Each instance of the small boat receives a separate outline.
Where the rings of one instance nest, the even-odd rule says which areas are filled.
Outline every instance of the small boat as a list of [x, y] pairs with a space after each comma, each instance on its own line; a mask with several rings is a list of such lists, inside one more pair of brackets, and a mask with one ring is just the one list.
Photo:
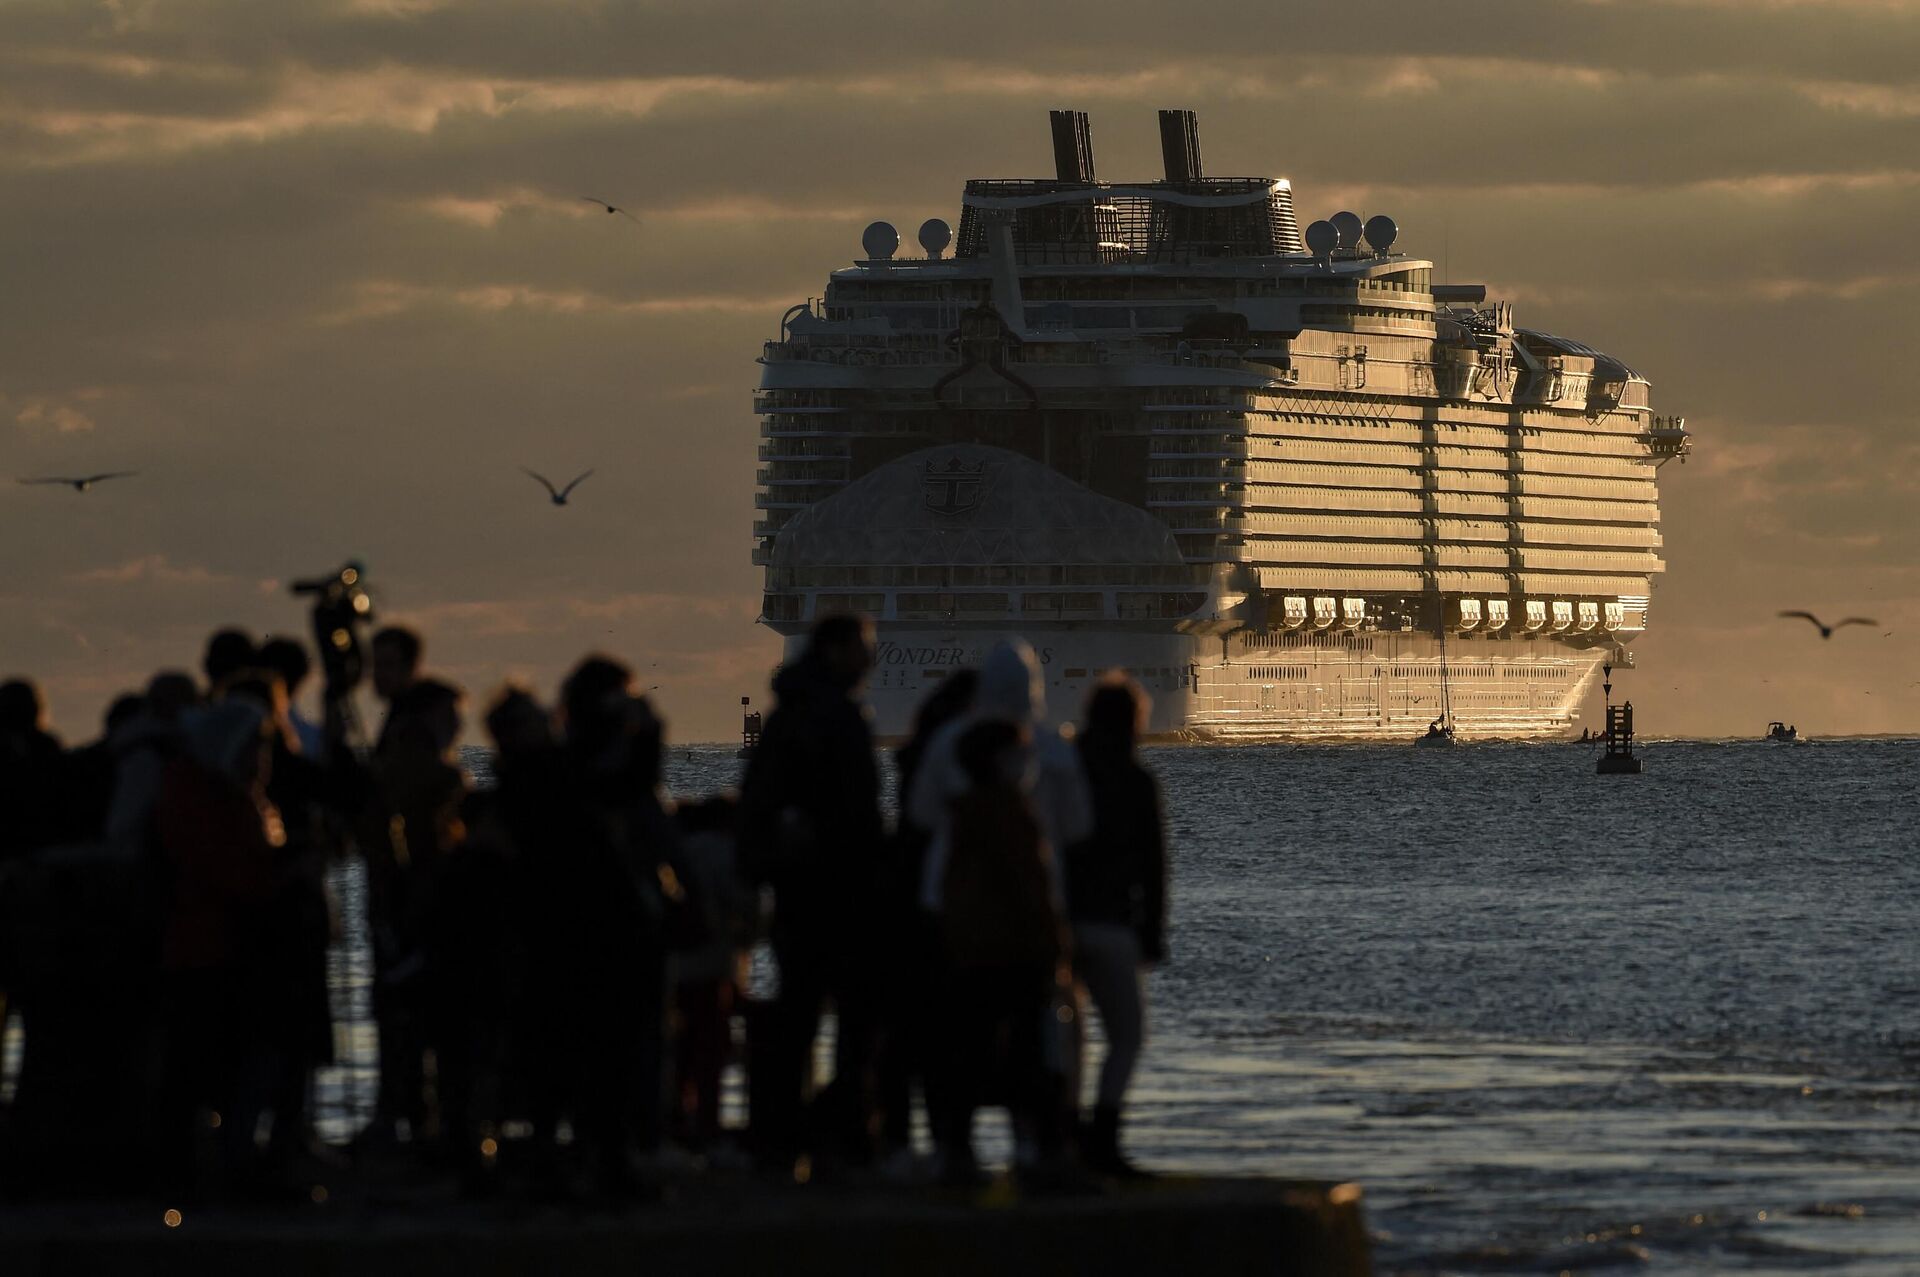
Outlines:
[[1765, 739], [1771, 742], [1780, 743], [1798, 743], [1797, 727], [1775, 721], [1770, 723]]
[[1442, 713], [1428, 725], [1424, 735], [1415, 739], [1414, 744], [1419, 747], [1452, 747], [1455, 743], [1455, 728], [1452, 715], [1446, 651], [1446, 631], [1444, 627], [1439, 631], [1440, 645], [1440, 667], [1442, 702]]

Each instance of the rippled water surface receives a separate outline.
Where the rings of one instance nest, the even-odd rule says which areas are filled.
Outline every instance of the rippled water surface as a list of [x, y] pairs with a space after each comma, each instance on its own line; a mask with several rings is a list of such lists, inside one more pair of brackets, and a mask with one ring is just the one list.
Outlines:
[[[1131, 1145], [1144, 1162], [1165, 1167], [1357, 1180], [1365, 1186], [1382, 1272], [1920, 1273], [1920, 834], [1920, 741], [1647, 744], [1642, 777], [1598, 777], [1585, 747], [1469, 745], [1450, 751], [1263, 747], [1148, 751], [1165, 784], [1174, 859], [1172, 961], [1152, 977], [1152, 1041], [1136, 1086]], [[675, 752], [667, 780], [689, 795], [731, 784], [739, 767], [730, 748]]]
[[1140, 1145], [1169, 1164], [1355, 1178], [1365, 1184], [1385, 1270], [1920, 1272], [1920, 865], [1920, 742], [1647, 745], [1642, 777], [1599, 777], [1581, 746], [1468, 746], [1449, 751], [1261, 749], [1157, 751], [1176, 851], [1174, 962], [1155, 977], [1157, 1037], [1140, 1090]]

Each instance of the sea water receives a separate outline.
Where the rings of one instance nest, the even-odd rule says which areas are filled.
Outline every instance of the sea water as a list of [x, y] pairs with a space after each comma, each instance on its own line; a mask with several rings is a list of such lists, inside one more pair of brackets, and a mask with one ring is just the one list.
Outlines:
[[[1643, 776], [1598, 777], [1591, 746], [1466, 744], [1455, 748], [1163, 748], [1144, 751], [1163, 784], [1173, 873], [1169, 958], [1150, 978], [1150, 1044], [1133, 1089], [1127, 1146], [1148, 1167], [1357, 1181], [1362, 1187], [1382, 1273], [1660, 1272], [1920, 1274], [1920, 740], [1645, 743]], [[338, 1121], [345, 1096], [371, 1096], [364, 955], [351, 944], [334, 958], [350, 1041], [325, 1086]], [[665, 779], [676, 795], [698, 795], [737, 784], [740, 764], [730, 746], [672, 752]]]

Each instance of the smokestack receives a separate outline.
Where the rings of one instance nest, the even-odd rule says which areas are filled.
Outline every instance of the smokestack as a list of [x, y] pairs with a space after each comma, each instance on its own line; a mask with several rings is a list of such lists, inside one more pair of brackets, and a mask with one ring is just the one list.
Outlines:
[[1096, 181], [1088, 118], [1086, 112], [1054, 110], [1050, 114], [1057, 177], [1060, 182], [1092, 183]]
[[1181, 183], [1199, 181], [1203, 176], [1202, 161], [1195, 113], [1190, 110], [1162, 110], [1158, 112], [1166, 180]]

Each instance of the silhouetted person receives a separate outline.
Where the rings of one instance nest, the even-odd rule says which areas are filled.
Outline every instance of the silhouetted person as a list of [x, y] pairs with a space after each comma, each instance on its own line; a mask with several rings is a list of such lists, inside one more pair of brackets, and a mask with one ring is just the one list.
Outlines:
[[737, 847], [738, 803], [729, 795], [681, 804], [673, 815], [679, 836], [677, 866], [692, 899], [702, 904], [709, 934], [703, 942], [673, 957], [674, 1001], [678, 1024], [672, 1097], [675, 1134], [685, 1146], [706, 1151], [720, 1138], [721, 1077], [732, 1053], [730, 1027], [757, 921], [758, 899], [739, 870]]
[[[931, 831], [902, 815], [879, 874], [881, 946], [889, 956], [880, 966], [881, 1036], [877, 1068], [882, 1144], [894, 1171], [904, 1171], [912, 1151], [912, 1089], [920, 1084], [930, 1113], [937, 1107], [935, 1078], [930, 1075], [934, 1007], [927, 995], [942, 975], [939, 938], [932, 920], [920, 903], [921, 883]], [[937, 732], [969, 712], [978, 680], [975, 670], [954, 670], [917, 708], [912, 737], [895, 752], [898, 794], [910, 794], [921, 761]]]
[[376, 1113], [366, 1137], [375, 1144], [392, 1140], [402, 1119], [417, 1145], [426, 1139], [429, 1113], [425, 1088], [427, 940], [437, 880], [446, 858], [464, 834], [460, 808], [466, 792], [465, 778], [450, 757], [460, 729], [459, 692], [444, 683], [427, 679], [409, 684], [396, 699], [371, 768], [369, 801], [360, 823], [359, 845], [367, 866], [367, 915], [373, 954], [373, 1006], [379, 1032], [380, 1076]]
[[419, 677], [424, 653], [424, 642], [417, 632], [401, 626], [388, 626], [376, 632], [371, 639], [371, 682], [377, 697], [388, 705], [388, 713], [375, 748], [376, 754], [385, 748], [391, 723], [398, 709], [398, 701]]
[[538, 889], [529, 894], [543, 897], [540, 943], [550, 945], [551, 983], [530, 996], [551, 999], [564, 1066], [563, 1084], [570, 1093], [577, 1141], [590, 1157], [599, 1189], [612, 1198], [631, 1196], [637, 1189], [632, 1155], [657, 1149], [664, 1120], [665, 1088], [663, 1063], [666, 993], [666, 897], [661, 869], [667, 862], [673, 834], [658, 801], [662, 727], [644, 698], [631, 695], [632, 672], [622, 663], [598, 656], [584, 659], [561, 689], [566, 740]]
[[934, 1133], [947, 1182], [970, 1185], [978, 1176], [971, 1138], [974, 1113], [998, 1077], [1017, 1127], [1031, 1133], [1042, 1161], [1050, 1164], [1061, 1150], [1059, 1102], [1045, 1064], [1044, 1036], [1066, 949], [1049, 848], [1029, 787], [1030, 739], [1025, 725], [1002, 719], [985, 719], [966, 727], [955, 743], [953, 755], [966, 787], [950, 799], [945, 856], [941, 868], [941, 934], [945, 968], [941, 1004], [946, 1039], [940, 1062], [947, 1073]]
[[[789, 1168], [810, 1143], [837, 1158], [858, 1163], [869, 1158], [875, 967], [881, 961], [873, 919], [883, 827], [879, 808], [880, 783], [870, 725], [858, 695], [873, 661], [872, 625], [862, 617], [839, 614], [816, 623], [802, 658], [780, 671], [772, 686], [777, 700], [748, 766], [742, 791], [743, 845], [749, 875], [773, 889], [772, 943], [781, 978], [769, 1043], [757, 1056], [750, 1100], [756, 1153], [771, 1170]], [[830, 999], [837, 1013], [834, 1083], [816, 1104], [818, 1141], [807, 1138], [806, 1115], [813, 1087], [813, 1045], [824, 1006]]]
[[305, 717], [299, 708], [298, 701], [303, 686], [311, 671], [311, 662], [303, 645], [298, 641], [287, 638], [271, 638], [258, 651], [258, 663], [279, 675], [285, 687], [289, 705], [288, 715], [301, 754], [318, 761], [326, 753], [321, 726]]
[[192, 676], [181, 671], [157, 673], [149, 682], [142, 699], [142, 712], [121, 731], [115, 741], [115, 774], [112, 795], [104, 818], [104, 834], [109, 842], [129, 850], [148, 849], [152, 844], [152, 817], [167, 764], [179, 751], [182, 718], [199, 703], [199, 688]]
[[26, 852], [61, 841], [69, 831], [69, 821], [58, 800], [66, 784], [67, 768], [60, 743], [47, 729], [44, 703], [36, 685], [18, 678], [0, 685], [0, 856]]
[[[503, 808], [501, 787], [469, 795], [462, 811], [467, 835], [450, 846], [438, 872], [427, 927], [427, 1035], [435, 1049], [441, 1137], [468, 1195], [479, 1195], [492, 1189], [498, 1141], [505, 1115], [508, 1050], [524, 991], [524, 904], [515, 831]], [[552, 747], [543, 711], [522, 691], [496, 701], [486, 719], [496, 744], [496, 773], [500, 786], [517, 787], [527, 749]], [[533, 824], [544, 817], [530, 813]]]
[[144, 698], [136, 693], [124, 693], [115, 698], [105, 713], [100, 738], [68, 753], [65, 760], [62, 790], [57, 800], [65, 806], [67, 823], [72, 837], [91, 841], [104, 835], [117, 775], [117, 741], [124, 741], [135, 723], [145, 713]]
[[325, 878], [327, 863], [336, 846], [329, 817], [331, 806], [345, 802], [352, 791], [330, 767], [322, 749], [310, 756], [295, 727], [288, 688], [272, 662], [268, 645], [256, 653], [256, 664], [224, 679], [222, 700], [248, 699], [265, 711], [272, 757], [266, 795], [280, 815], [284, 837], [276, 852], [276, 889], [264, 908], [263, 940], [257, 959], [259, 978], [274, 990], [262, 1013], [264, 1107], [272, 1113], [269, 1172], [290, 1183], [293, 1162], [310, 1144], [309, 1096], [314, 1069], [333, 1061], [332, 1010], [327, 987], [327, 949], [335, 929], [333, 900]]
[[258, 650], [252, 638], [240, 629], [228, 628], [217, 631], [210, 637], [202, 658], [202, 671], [210, 694], [216, 693], [230, 677], [257, 664]]
[[504, 1107], [532, 1120], [535, 1171], [541, 1191], [552, 1192], [561, 1187], [555, 1131], [574, 1103], [584, 1020], [591, 1012], [593, 993], [582, 980], [587, 948], [576, 929], [575, 903], [583, 889], [578, 858], [566, 853], [582, 835], [584, 822], [570, 806], [570, 776], [553, 730], [552, 717], [526, 690], [511, 687], [498, 697], [485, 719], [496, 749], [493, 790], [475, 795], [475, 838], [503, 838], [513, 849], [514, 922], [521, 967], [507, 1010], [509, 1016]]
[[[1167, 870], [1159, 786], [1155, 778], [1138, 760], [1135, 744], [1148, 710], [1145, 696], [1133, 679], [1119, 678], [1100, 684], [1089, 699], [1086, 724], [1076, 743], [1086, 771], [1094, 814], [1093, 833], [1067, 849], [1064, 874], [1073, 947], [1073, 969], [1080, 1003], [1090, 997], [1101, 1018], [1108, 1049], [1099, 1077], [1096, 1104], [1082, 1138], [1083, 1161], [1095, 1171], [1124, 1175], [1136, 1173], [1120, 1152], [1119, 1131], [1125, 1094], [1144, 1042], [1145, 1016], [1141, 971], [1164, 956]], [[1076, 1064], [1084, 1047], [1084, 1014], [1074, 1017]], [[1074, 1068], [1072, 1098], [1078, 1102], [1079, 1069]]]
[[262, 1102], [258, 1081], [263, 1039], [261, 1020], [274, 990], [261, 984], [259, 958], [267, 907], [277, 888], [276, 854], [285, 835], [264, 790], [272, 760], [266, 712], [254, 701], [237, 697], [194, 712], [184, 724], [184, 750], [168, 762], [154, 818], [157, 841], [166, 870], [167, 904], [163, 940], [165, 1068], [160, 1117], [164, 1164], [176, 1186], [194, 1182], [196, 1116], [204, 1109], [219, 1114], [219, 1138], [228, 1175], [244, 1175], [251, 1166], [255, 1125]]
[[[978, 787], [960, 756], [960, 743], [977, 725], [998, 724], [1015, 728], [1015, 741], [1006, 748], [1017, 764], [1021, 792], [1038, 822], [1041, 837], [1049, 849], [1074, 845], [1092, 831], [1092, 816], [1084, 773], [1076, 750], [1043, 718], [1045, 699], [1037, 658], [1029, 644], [1017, 639], [997, 644], [983, 664], [970, 711], [935, 734], [917, 769], [903, 808], [905, 818], [931, 832], [922, 878], [921, 903], [942, 922], [941, 931], [950, 944], [956, 930], [945, 916], [945, 897], [959, 801]], [[1068, 1101], [1065, 1070], [1052, 1077], [1055, 1102], [1047, 1106], [1022, 1105], [1016, 1128], [1016, 1157], [1022, 1160], [1049, 1159], [1057, 1149], [1055, 1138]], [[1045, 857], [1054, 908], [1064, 916], [1064, 892], [1057, 855]], [[942, 1149], [943, 1156], [962, 1158], [954, 1173], [964, 1179], [970, 1172], [967, 1146]], [[1056, 990], [1057, 1016], [1071, 1016], [1064, 979]], [[1046, 1034], [1061, 1033], [1057, 1017], [1047, 1017]], [[1052, 1056], [1065, 1064], [1065, 1040], [1056, 1039], [1062, 1049]]]

